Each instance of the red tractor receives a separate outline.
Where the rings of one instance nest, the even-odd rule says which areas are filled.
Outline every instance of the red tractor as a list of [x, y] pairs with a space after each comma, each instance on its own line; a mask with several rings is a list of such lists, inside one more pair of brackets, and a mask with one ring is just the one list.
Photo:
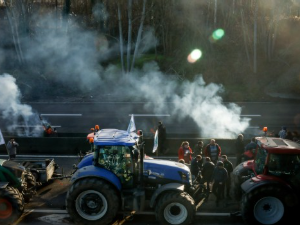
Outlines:
[[256, 140], [257, 146], [255, 159], [243, 163], [237, 166], [233, 175], [235, 181], [249, 178], [241, 184], [242, 198], [241, 214], [245, 222], [249, 224], [289, 224], [288, 222], [299, 208], [300, 198], [300, 144], [289, 140], [277, 138], [265, 137], [257, 137]]

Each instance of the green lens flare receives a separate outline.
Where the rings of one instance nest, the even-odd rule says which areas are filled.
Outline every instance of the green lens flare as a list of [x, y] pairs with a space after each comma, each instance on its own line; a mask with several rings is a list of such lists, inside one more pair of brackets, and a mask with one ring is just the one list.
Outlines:
[[218, 29], [213, 32], [212, 36], [214, 40], [218, 40], [222, 38], [224, 36], [225, 32], [223, 29]]

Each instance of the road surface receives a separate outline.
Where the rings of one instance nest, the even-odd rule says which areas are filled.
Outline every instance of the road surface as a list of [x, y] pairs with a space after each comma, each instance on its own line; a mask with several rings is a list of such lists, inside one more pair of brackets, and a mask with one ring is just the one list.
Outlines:
[[[127, 129], [128, 124], [130, 119], [129, 115], [134, 114], [137, 129], [143, 129], [145, 136], [152, 134], [149, 129], [157, 127], [157, 121], [162, 120], [167, 127], [168, 137], [190, 137], [194, 136], [199, 137], [199, 129], [192, 119], [186, 118], [182, 121], [174, 119], [176, 116], [171, 109], [163, 114], [156, 114], [143, 108], [148, 102], [59, 102], [55, 103], [47, 102], [33, 103], [29, 102], [25, 104], [32, 106], [33, 110], [39, 114], [53, 126], [57, 127], [58, 133], [88, 133], [90, 128], [97, 124], [102, 128], [110, 128]], [[270, 102], [236, 103], [241, 107], [242, 111], [241, 116], [251, 118], [250, 125], [246, 131], [250, 136], [259, 134], [265, 126], [269, 128], [269, 131], [277, 133], [284, 124], [291, 131], [296, 130], [300, 130], [300, 106], [299, 102]], [[6, 132], [6, 121], [0, 117], [0, 125], [2, 132]], [[204, 138], [211, 138], [209, 137], [201, 137]]]

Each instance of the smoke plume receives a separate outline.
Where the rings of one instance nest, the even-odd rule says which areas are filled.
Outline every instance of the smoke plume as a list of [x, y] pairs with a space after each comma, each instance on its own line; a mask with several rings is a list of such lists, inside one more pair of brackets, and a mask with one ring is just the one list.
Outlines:
[[[117, 101], [125, 100], [142, 100], [146, 102], [145, 111], [160, 113], [169, 112], [174, 122], [184, 123], [185, 118], [191, 118], [199, 129], [199, 133], [202, 137], [231, 138], [244, 131], [249, 126], [249, 119], [239, 117], [242, 109], [235, 104], [225, 105], [220, 95], [224, 87], [212, 83], [206, 84], [201, 75], [190, 81], [180, 81], [171, 74], [163, 74], [156, 63], [145, 64], [142, 69], [136, 70], [123, 76], [119, 67], [112, 65], [101, 66], [101, 62], [106, 62], [110, 59], [119, 57], [117, 42], [108, 45], [108, 41], [104, 36], [91, 31], [87, 31], [80, 27], [76, 21], [70, 19], [66, 22], [58, 24], [57, 20], [50, 17], [45, 18], [39, 18], [36, 27], [34, 40], [27, 37], [22, 38], [25, 60], [27, 64], [37, 68], [46, 80], [53, 80], [62, 83], [71, 88], [75, 88], [83, 92], [97, 88], [101, 94], [111, 94], [118, 97]], [[8, 126], [9, 131], [13, 131], [14, 127], [21, 123], [27, 126], [35, 126], [40, 123], [37, 115], [29, 105], [21, 104], [20, 99], [21, 95], [14, 77], [4, 73], [0, 78], [1, 89], [0, 94], [0, 108]], [[156, 40], [151, 29], [147, 29], [143, 36], [139, 55], [148, 49], [149, 43], [156, 44]], [[36, 128], [32, 131], [28, 129], [26, 135], [36, 135], [41, 131]], [[95, 12], [101, 21], [101, 10], [96, 10]], [[67, 31], [61, 28], [67, 24]]]
[[20, 103], [21, 94], [17, 85], [16, 84], [16, 79], [8, 74], [0, 75], [0, 82], [1, 86], [0, 91], [0, 109], [2, 113], [2, 117], [6, 125], [8, 131], [19, 136], [40, 136], [43, 130], [40, 125], [39, 120], [37, 114], [33, 111], [31, 106], [24, 104]]

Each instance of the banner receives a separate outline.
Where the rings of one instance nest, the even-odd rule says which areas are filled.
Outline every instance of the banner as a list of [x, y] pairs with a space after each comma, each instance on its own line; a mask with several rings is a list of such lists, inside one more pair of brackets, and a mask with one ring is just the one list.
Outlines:
[[131, 117], [127, 131], [129, 133], [136, 131], [136, 128], [133, 114], [132, 113]]
[[153, 152], [154, 154], [157, 150], [158, 146], [158, 131], [157, 129], [155, 133], [154, 140]]
[[2, 134], [1, 129], [0, 130], [0, 145], [5, 144], [5, 141]]

